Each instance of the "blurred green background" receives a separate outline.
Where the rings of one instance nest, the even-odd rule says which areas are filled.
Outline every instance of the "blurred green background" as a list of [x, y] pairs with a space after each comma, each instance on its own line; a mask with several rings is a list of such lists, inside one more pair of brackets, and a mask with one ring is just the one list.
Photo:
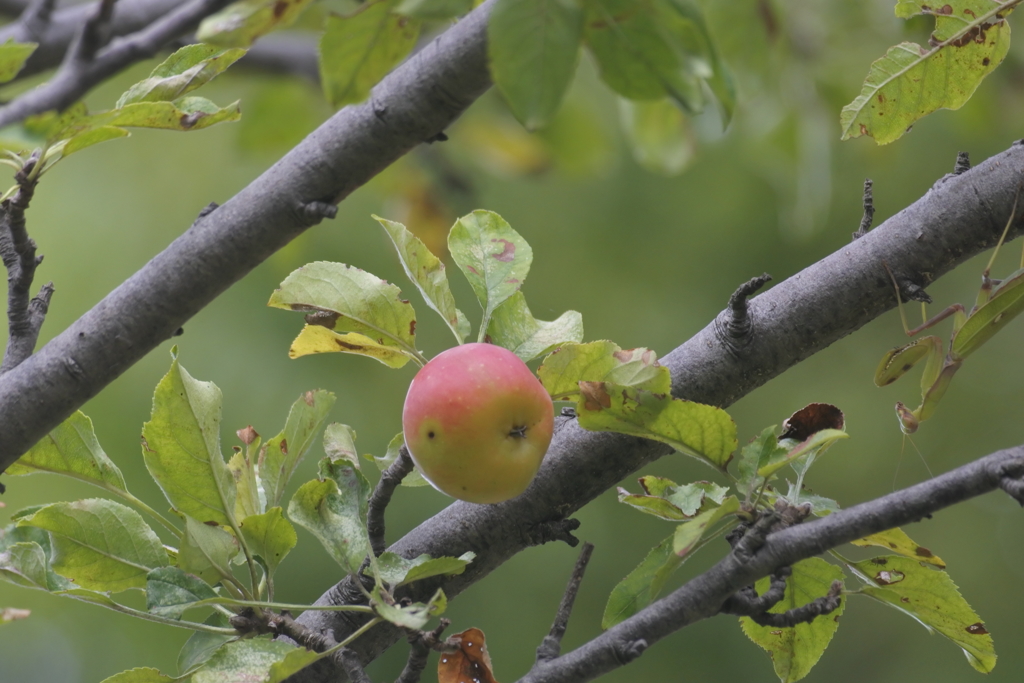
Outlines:
[[[713, 31], [738, 78], [741, 104], [724, 135], [713, 110], [691, 122], [694, 151], [685, 171], [671, 178], [651, 173], [634, 162], [617, 126], [617, 102], [598, 82], [586, 57], [560, 120], [538, 137], [522, 134], [491, 92], [450, 132], [451, 142], [425, 148], [343, 202], [337, 218], [308, 231], [187, 323], [178, 344], [182, 363], [195, 377], [215, 382], [224, 392], [224, 449], [236, 444], [235, 430], [250, 424], [266, 437], [277, 433], [293, 400], [304, 390], [323, 387], [339, 395], [330, 419], [354, 426], [361, 451], [380, 455], [400, 426], [400, 408], [413, 366], [395, 372], [362, 357], [330, 355], [288, 360], [287, 347], [302, 325], [300, 317], [264, 306], [269, 294], [290, 271], [321, 258], [353, 264], [412, 291], [373, 213], [404, 221], [434, 243], [454, 216], [478, 207], [498, 211], [532, 244], [536, 258], [524, 291], [537, 318], [552, 319], [569, 307], [583, 313], [587, 340], [610, 338], [625, 348], [646, 345], [663, 355], [711, 321], [738, 284], [767, 270], [778, 282], [844, 245], [860, 221], [862, 181], [874, 178], [878, 223], [919, 197], [952, 166], [961, 149], [980, 162], [1022, 136], [1024, 48], [1020, 43], [962, 111], [930, 115], [903, 139], [882, 149], [866, 138], [839, 143], [838, 110], [857, 95], [869, 64], [900, 39], [927, 40], [927, 24], [896, 20], [890, 2], [739, 1], [706, 5]], [[42, 341], [58, 333], [179, 235], [209, 201], [225, 202], [330, 113], [312, 84], [255, 73], [238, 66], [202, 93], [221, 104], [242, 99], [243, 121], [189, 134], [141, 131], [67, 159], [43, 180], [28, 215], [29, 229], [45, 258], [36, 281], [54, 280], [56, 290]], [[917, 405], [917, 375], [883, 391], [870, 381], [881, 354], [904, 339], [898, 317], [892, 312], [766, 385], [731, 408], [743, 442], [812, 400], [842, 407], [852, 439], [837, 445], [809, 476], [809, 486], [848, 507], [1021, 441], [1024, 323], [1016, 321], [964, 365], [936, 415], [905, 445], [891, 407], [897, 399]], [[132, 666], [155, 666], [170, 674], [188, 633], [132, 620], [92, 606], [0, 584], [0, 605], [32, 609], [32, 617], [0, 627], [0, 682], [93, 683]], [[988, 681], [1020, 681], [1024, 651], [1015, 647], [1024, 632], [1024, 515], [1009, 497], [991, 493], [906, 530], [948, 562], [950, 574], [994, 636], [1000, 661]], [[447, 614], [457, 631], [474, 625], [485, 631], [498, 680], [511, 681], [525, 673], [552, 619], [577, 551], [560, 544], [524, 552], [454, 601]], [[853, 596], [834, 642], [806, 681], [961, 681], [978, 679], [957, 647], [887, 607]], [[580, 538], [597, 544], [564, 645], [571, 649], [595, 636], [609, 590], [674, 527], [619, 505], [610, 490], [580, 512]], [[603, 681], [773, 681], [770, 660], [741, 634], [733, 617], [718, 617], [678, 632]], [[104, 448], [123, 470], [132, 492], [158, 506], [164, 504], [142, 464], [138, 435], [151, 407], [152, 390], [169, 366], [168, 341], [86, 405]], [[311, 536], [300, 530], [300, 544], [278, 572], [278, 599], [291, 602], [312, 601], [339, 578], [339, 570]], [[94, 496], [97, 491], [54, 476], [7, 477], [0, 522], [26, 505]], [[450, 502], [432, 489], [402, 489], [388, 511], [389, 537], [396, 538]], [[973, 301], [985, 259], [967, 264], [929, 289], [938, 306]], [[421, 345], [431, 356], [449, 344], [448, 332], [417, 297], [411, 297], [420, 314]], [[706, 467], [676, 455], [644, 471], [683, 482], [707, 477]], [[109, 108], [123, 89], [153, 68], [146, 63], [90, 94], [93, 110]], [[405, 660], [401, 644], [368, 669], [373, 680], [393, 680]], [[672, 586], [712, 564], [726, 548], [721, 540], [682, 567]], [[316, 449], [298, 471], [291, 489], [315, 475]], [[1016, 243], [998, 261], [996, 276], [1016, 268]], [[455, 294], [471, 312], [469, 288], [458, 280]], [[621, 484], [637, 491], [635, 476]]]

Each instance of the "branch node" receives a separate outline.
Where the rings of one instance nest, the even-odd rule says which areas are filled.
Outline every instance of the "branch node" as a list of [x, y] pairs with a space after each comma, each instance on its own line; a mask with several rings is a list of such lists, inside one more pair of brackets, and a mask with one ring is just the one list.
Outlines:
[[447, 136], [443, 130], [425, 140], [426, 144], [431, 144], [435, 142], [444, 142], [449, 140], [448, 136]]
[[864, 185], [862, 201], [863, 211], [862, 219], [857, 231], [852, 234], [852, 239], [855, 240], [866, 235], [872, 226], [875, 210], [873, 203], [873, 181], [869, 178], [864, 180]]
[[83, 25], [67, 53], [66, 63], [83, 65], [93, 62], [98, 51], [108, 43], [112, 34], [111, 27], [111, 22], [115, 0], [99, 0], [96, 11]]
[[953, 171], [953, 175], [959, 175], [971, 169], [971, 163], [969, 157], [969, 153], [964, 151], [958, 152], [957, 157]]
[[337, 206], [330, 202], [312, 201], [299, 205], [300, 217], [307, 227], [319, 224], [324, 218], [333, 219], [337, 213]]
[[561, 642], [567, 627], [578, 591], [594, 548], [593, 544], [586, 542], [583, 546], [576, 562], [549, 633], [538, 647], [536, 653], [536, 664], [540, 664], [559, 657]]
[[616, 643], [613, 649], [613, 655], [617, 662], [623, 666], [628, 664], [637, 659], [648, 647], [648, 642], [643, 638], [625, 641], [620, 641]]
[[407, 447], [403, 444], [397, 457], [382, 474], [368, 502], [367, 525], [367, 530], [374, 556], [379, 556], [386, 550], [385, 527], [385, 510], [391, 499], [395, 490], [404, 478], [413, 471], [414, 466]]
[[809, 623], [818, 617], [833, 612], [841, 605], [843, 584], [837, 580], [832, 583], [828, 592], [825, 596], [819, 597], [804, 605], [782, 613], [772, 613], [768, 612], [747, 615], [756, 623], [762, 626], [781, 628], [792, 627], [802, 623]]
[[539, 523], [526, 530], [528, 541], [531, 546], [542, 545], [554, 541], [562, 541], [575, 548], [580, 542], [571, 532], [579, 528], [581, 522], [576, 519], [564, 519]]
[[749, 280], [736, 289], [729, 299], [727, 310], [716, 319], [715, 324], [716, 332], [727, 348], [734, 355], [750, 341], [753, 326], [753, 322], [749, 313], [748, 299], [772, 279], [769, 274], [765, 273]]
[[998, 473], [999, 479], [999, 485], [1002, 490], [1013, 498], [1024, 508], [1024, 462], [1018, 460], [1013, 462], [1007, 463], [1001, 467]]

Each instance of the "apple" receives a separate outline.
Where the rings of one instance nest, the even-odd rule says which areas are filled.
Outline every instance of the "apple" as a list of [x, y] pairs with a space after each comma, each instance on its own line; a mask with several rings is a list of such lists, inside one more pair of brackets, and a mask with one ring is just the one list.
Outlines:
[[406, 445], [417, 468], [434, 487], [450, 496], [473, 503], [499, 503], [521, 494], [533, 479], [547, 450], [553, 431], [553, 402], [531, 369], [511, 351], [487, 343], [468, 343], [442, 352], [421, 368], [410, 385], [403, 409], [403, 428]]

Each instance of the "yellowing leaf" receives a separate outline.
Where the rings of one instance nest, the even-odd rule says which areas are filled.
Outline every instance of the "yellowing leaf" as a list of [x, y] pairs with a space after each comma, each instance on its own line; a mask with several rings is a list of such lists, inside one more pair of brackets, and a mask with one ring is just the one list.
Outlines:
[[354, 332], [340, 334], [322, 326], [306, 324], [289, 348], [289, 359], [312, 354], [337, 352], [348, 353], [370, 357], [392, 368], [401, 368], [413, 357], [398, 347], [381, 344], [364, 335]]
[[895, 528], [880, 533], [871, 535], [852, 542], [853, 545], [864, 547], [875, 546], [886, 548], [904, 556], [942, 568], [946, 566], [945, 562], [935, 555], [927, 548], [919, 545], [915, 542], [900, 528]]
[[16, 43], [13, 39], [9, 39], [0, 46], [0, 83], [5, 83], [13, 79], [21, 70], [27, 60], [38, 47], [38, 43]]
[[930, 630], [934, 629], [963, 649], [971, 666], [980, 672], [987, 673], [994, 668], [996, 661], [993, 642], [981, 619], [960, 594], [956, 586], [945, 571], [933, 569], [909, 558], [894, 556], [883, 556], [848, 565], [861, 578], [869, 584], [860, 591], [911, 616]]
[[935, 16], [936, 28], [930, 39], [928, 49], [909, 41], [890, 48], [884, 56], [872, 64], [859, 96], [843, 109], [840, 117], [843, 139], [868, 135], [882, 145], [898, 139], [919, 119], [940, 108], [957, 109], [967, 102], [982, 80], [1002, 62], [1009, 49], [1010, 29], [1005, 16], [1011, 12], [1000, 3], [984, 0], [954, 0], [937, 8], [916, 0], [900, 0], [896, 6], [896, 15], [906, 19], [919, 13]]
[[673, 552], [680, 557], [687, 556], [697, 545], [709, 528], [728, 515], [732, 514], [739, 510], [739, 501], [734, 495], [724, 499], [720, 506], [711, 509], [678, 526], [673, 537]]

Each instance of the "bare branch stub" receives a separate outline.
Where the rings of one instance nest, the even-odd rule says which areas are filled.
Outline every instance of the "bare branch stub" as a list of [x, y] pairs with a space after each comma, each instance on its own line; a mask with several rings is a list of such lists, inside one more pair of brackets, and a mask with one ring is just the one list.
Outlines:
[[749, 314], [748, 299], [772, 279], [769, 274], [765, 273], [749, 280], [736, 289], [729, 299], [725, 320], [720, 323], [716, 321], [721, 337], [733, 352], [748, 341], [753, 324]]
[[36, 267], [42, 262], [42, 256], [36, 256], [36, 245], [27, 232], [24, 213], [32, 199], [38, 178], [33, 172], [39, 160], [32, 156], [15, 176], [18, 187], [13, 196], [0, 203], [0, 256], [8, 274], [8, 309], [9, 339], [0, 370], [0, 376], [14, 368], [33, 353], [54, 289], [52, 283], [44, 285], [36, 296], [30, 299], [30, 291], [34, 278]]
[[116, 0], [100, 0], [94, 13], [83, 25], [71, 46], [66, 57], [66, 65], [74, 62], [88, 63], [94, 60], [99, 50], [105, 46], [111, 37], [111, 21]]
[[383, 473], [368, 501], [367, 530], [374, 555], [379, 556], [384, 552], [387, 546], [385, 535], [385, 510], [391, 499], [395, 490], [402, 480], [413, 471], [414, 466], [406, 446], [404, 444], [399, 450], [398, 457]]
[[857, 230], [852, 235], [852, 239], [855, 240], [866, 235], [872, 226], [875, 210], [873, 203], [873, 181], [869, 178], [864, 181], [863, 195], [862, 199], [863, 213], [861, 222]]
[[960, 151], [957, 156], [953, 172], [954, 175], [959, 175], [971, 169], [971, 164], [968, 152]]
[[351, 683], [372, 683], [371, 679], [366, 673], [358, 654], [353, 650], [346, 648], [342, 648], [335, 654], [334, 658], [341, 666], [347, 675]]
[[550, 631], [537, 649], [536, 662], [539, 664], [555, 658], [560, 654], [561, 642], [567, 627], [577, 593], [594, 548], [593, 544], [586, 542], [583, 546], [572, 573]]
[[24, 28], [28, 35], [36, 39], [36, 43], [42, 38], [50, 24], [53, 10], [56, 4], [56, 0], [33, 0], [26, 5], [24, 10], [19, 17], [18, 21]]
[[579, 540], [571, 533], [580, 527], [579, 519], [563, 519], [539, 523], [529, 528], [526, 533], [529, 545], [533, 546], [545, 544], [554, 541], [563, 541], [571, 547], [578, 545]]

